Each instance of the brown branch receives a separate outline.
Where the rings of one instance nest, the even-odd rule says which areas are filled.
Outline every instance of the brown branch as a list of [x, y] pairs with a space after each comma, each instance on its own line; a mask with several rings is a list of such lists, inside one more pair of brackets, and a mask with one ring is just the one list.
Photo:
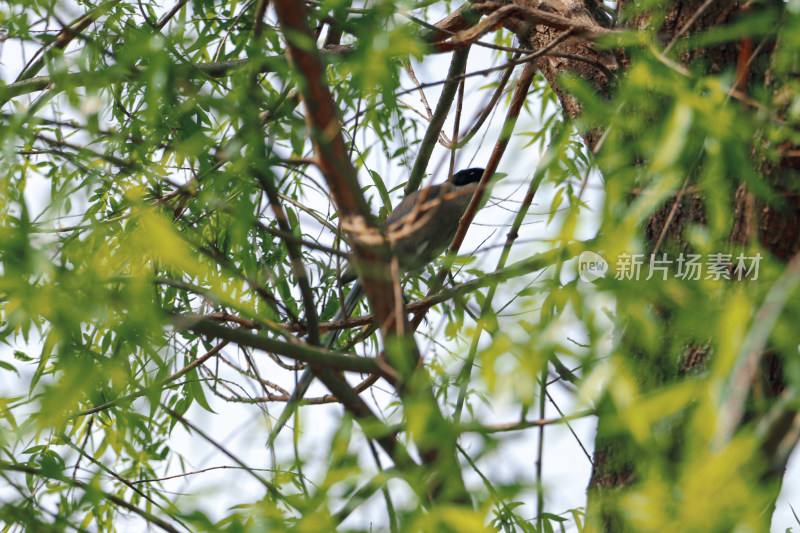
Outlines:
[[471, 3], [467, 2], [443, 19], [422, 32], [420, 36], [423, 41], [434, 43], [448, 38], [455, 33], [467, 28], [477, 20], [480, 16], [473, 8]]
[[[374, 224], [359, 188], [354, 169], [348, 157], [333, 99], [323, 79], [324, 70], [316, 47], [307, 45], [314, 42], [305, 24], [305, 6], [289, 0], [275, 0], [274, 6], [284, 32], [291, 61], [304, 77], [303, 94], [312, 141], [323, 174], [330, 187], [339, 210], [342, 227], [350, 233], [356, 268], [387, 343], [394, 345], [391, 354], [400, 374], [404, 379], [399, 391], [406, 408], [409, 401], [424, 402], [430, 413], [423, 434], [431, 435], [447, 423], [442, 415], [425, 371], [411, 363], [420, 359], [413, 335], [402, 336], [408, 329], [405, 313], [394, 314], [395, 309], [402, 309], [402, 303], [392, 290], [395, 284], [387, 271], [392, 256], [385, 238]], [[420, 455], [427, 464], [435, 464], [436, 469], [449, 475], [433, 476], [429, 483], [417, 488], [426, 500], [433, 500], [443, 495], [442, 489], [448, 484], [447, 497], [452, 501], [466, 501], [468, 497], [452, 446], [422, 437], [416, 441]], [[329, 368], [313, 365], [312, 369], [334, 395], [340, 398], [347, 409], [363, 420], [362, 429], [371, 433], [372, 424], [383, 425], [340, 376], [336, 376]], [[400, 467], [408, 467], [414, 464], [398, 443], [394, 435], [373, 435]], [[364, 276], [369, 262], [373, 264], [370, 277]], [[442, 127], [431, 124], [437, 138]], [[394, 337], [402, 337], [402, 344], [392, 341]], [[455, 56], [467, 56], [461, 50]], [[374, 266], [385, 267], [379, 271]], [[377, 270], [379, 277], [372, 273]]]
[[[466, 145], [477, 133], [491, 114], [503, 93], [508, 82], [514, 70], [513, 65], [508, 65], [489, 101], [484, 108], [472, 122], [472, 125], [466, 135], [453, 135], [459, 139], [455, 139], [452, 148], [457, 149]], [[512, 59], [516, 60], [520, 57], [517, 53]]]
[[[507, 69], [511, 66], [528, 63], [540, 57], [549, 55], [551, 50], [557, 43], [551, 43], [542, 49], [524, 56], [518, 59], [512, 59], [501, 65], [467, 73], [451, 78], [420, 84], [419, 88], [427, 88], [445, 84], [451, 81], [459, 81], [470, 77], [485, 76], [491, 73]], [[417, 87], [396, 92], [394, 96], [399, 97], [413, 92], [417, 90]], [[569, 36], [569, 31], [555, 39], [559, 42]], [[368, 108], [365, 112], [372, 109]]]
[[[220, 396], [225, 400], [231, 402], [252, 404], [270, 402], [280, 402], [287, 403], [292, 401], [292, 395], [285, 390], [280, 394], [274, 394], [267, 392], [267, 396], [242, 398], [237, 396], [228, 397]], [[303, 405], [319, 405], [333, 403], [341, 403], [340, 399], [334, 395], [329, 394], [320, 397], [304, 398], [299, 403]], [[357, 385], [352, 388], [353, 392], [360, 394], [368, 389], [378, 381], [382, 377], [378, 374], [372, 374]], [[270, 386], [275, 385], [267, 382]]]
[[478, 188], [474, 194], [471, 202], [460, 222], [459, 229], [449, 250], [452, 254], [457, 252], [466, 234], [468, 227], [476, 213], [483, 194], [488, 184], [489, 179], [494, 173], [502, 158], [509, 141], [520, 112], [525, 102], [530, 85], [536, 72], [536, 67], [531, 63], [527, 63], [519, 80], [509, 108], [500, 138], [496, 144]]
[[593, 416], [596, 414], [594, 410], [584, 410], [569, 416], [549, 419], [542, 419], [530, 421], [523, 421], [501, 424], [485, 425], [478, 423], [467, 423], [457, 426], [458, 431], [463, 432], [474, 432], [486, 434], [515, 431], [536, 427], [565, 423], [571, 420]]
[[[519, 60], [520, 52], [517, 52], [507, 66], [499, 83], [488, 104], [474, 121], [470, 131], [459, 141], [455, 145], [456, 149], [465, 145], [475, 136], [492, 112], [495, 106], [499, 100], [510, 78], [517, 60]], [[525, 61], [529, 61], [536, 57], [549, 53], [554, 48], [568, 38], [571, 34], [571, 30], [567, 30], [541, 50], [533, 52], [526, 57]]]
[[160, 21], [156, 24], [156, 28], [160, 30], [178, 13], [187, 2], [189, 0], [179, 0], [173, 8], [169, 12], [164, 15]]
[[[307, 44], [315, 42], [305, 23], [306, 7], [291, 0], [280, 0], [273, 3], [286, 39], [290, 61], [305, 79], [302, 90], [311, 137], [319, 167], [330, 188], [338, 209], [343, 228], [347, 229], [351, 235], [351, 244], [356, 271], [361, 274], [366, 270], [381, 272], [381, 268], [367, 268], [371, 265], [388, 265], [391, 254], [388, 244], [375, 223], [360, 189], [355, 170], [348, 156], [336, 105], [324, 79], [324, 66], [318, 50]], [[387, 274], [380, 279], [374, 275], [369, 277], [361, 276], [365, 291], [381, 323], [391, 316], [394, 306], [391, 278]], [[397, 326], [390, 320], [384, 334], [391, 334]]]
[[605, 75], [608, 80], [612, 80], [616, 77], [607, 67], [600, 62], [588, 57], [576, 54], [557, 52], [551, 52], [546, 55], [554, 57], [560, 57], [585, 63], [594, 67], [601, 71]]
[[[527, 96], [527, 93], [536, 71], [536, 67], [531, 63], [526, 63], [525, 68], [518, 82], [516, 90], [511, 102], [503, 128], [483, 175], [468, 207], [460, 221], [459, 228], [448, 251], [452, 255], [456, 254], [476, 213], [480, 202], [490, 178], [494, 173], [505, 151], [519, 114]], [[429, 295], [435, 293], [441, 288], [448, 270], [444, 267], [438, 274], [431, 287]], [[416, 329], [423, 320], [425, 313], [421, 311], [416, 313], [412, 321], [412, 326]]]
[[[528, 7], [516, 4], [510, 5], [505, 5], [490, 1], [473, 4], [473, 8], [477, 13], [486, 14], [492, 25], [503, 24], [509, 24], [511, 19], [518, 19], [530, 24], [544, 25], [559, 30], [571, 30], [573, 35], [589, 39], [594, 39], [602, 36], [619, 34], [620, 32], [595, 24], [582, 23], [549, 11]], [[546, 1], [541, 3], [546, 6]]]
[[177, 330], [188, 330], [205, 335], [226, 340], [237, 344], [275, 353], [296, 360], [337, 370], [367, 373], [382, 372], [381, 368], [373, 358], [357, 357], [348, 354], [332, 352], [322, 348], [317, 348], [302, 344], [295, 344], [255, 334], [239, 329], [226, 328], [211, 320], [188, 316], [179, 316], [174, 323]]
[[[305, 79], [302, 92], [312, 141], [320, 168], [330, 188], [339, 211], [342, 227], [350, 233], [355, 265], [385, 338], [389, 338], [406, 329], [401, 323], [407, 319], [402, 312], [399, 322], [392, 313], [396, 307], [392, 280], [386, 271], [373, 266], [388, 265], [391, 254], [388, 244], [370, 216], [367, 204], [360, 190], [355, 171], [348, 157], [336, 106], [324, 79], [324, 68], [316, 48], [307, 44], [314, 41], [305, 23], [305, 6], [289, 0], [277, 0], [273, 4], [286, 39], [290, 61]], [[399, 466], [408, 467], [414, 465], [406, 450], [400, 446], [395, 436], [387, 433], [374, 434], [373, 428], [384, 426], [359, 396], [353, 392], [342, 376], [335, 373], [327, 366], [312, 365], [312, 370], [351, 413], [361, 420], [362, 428], [375, 438]], [[418, 359], [418, 352], [412, 336], [405, 339], [406, 352]], [[365, 270], [383, 272], [383, 276], [363, 276]], [[425, 496], [430, 496], [428, 487], [419, 487]]]
[[[117, 4], [121, 0], [110, 0], [95, 8], [80, 17], [67, 27], [63, 27], [54, 41], [43, 46], [34, 56], [46, 53], [47, 48], [63, 50], [83, 30]], [[41, 57], [40, 59], [23, 70], [15, 81], [20, 82], [31, 78], [43, 68], [45, 63], [45, 57]]]
[[320, 244], [316, 242], [300, 238], [293, 234], [285, 231], [268, 226], [259, 220], [256, 220], [253, 224], [254, 227], [269, 234], [284, 240], [291, 240], [300, 245], [309, 249], [318, 250], [330, 255], [336, 255], [345, 258], [349, 258], [350, 254], [335, 248]]
[[430, 121], [432, 117], [432, 112], [424, 91], [420, 86], [420, 84], [410, 63], [403, 61], [402, 65], [410, 78], [415, 85], [419, 88], [420, 99], [423, 104], [427, 114], [427, 117], [423, 116], [426, 120]]
[[448, 52], [463, 49], [475, 43], [485, 34], [496, 29], [503, 21], [508, 11], [504, 12], [502, 11], [507, 8], [501, 8], [484, 19], [477, 24], [452, 36], [449, 41], [437, 43], [433, 45], [433, 49], [438, 52]]
[[347, 157], [346, 145], [341, 132], [341, 124], [337, 115], [337, 108], [330, 92], [324, 82], [324, 66], [318, 50], [314, 47], [309, 48], [308, 43], [314, 41], [305, 24], [306, 10], [304, 6], [287, 0], [280, 0], [273, 3], [285, 35], [291, 63], [300, 71], [306, 81], [303, 85], [303, 97], [307, 110], [307, 116], [318, 164], [330, 187], [338, 208], [343, 215], [353, 215], [369, 218], [369, 208], [360, 190], [355, 169]]

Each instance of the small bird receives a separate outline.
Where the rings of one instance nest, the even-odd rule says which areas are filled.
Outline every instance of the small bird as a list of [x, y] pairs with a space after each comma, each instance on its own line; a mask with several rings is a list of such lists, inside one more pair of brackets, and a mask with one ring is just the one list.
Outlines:
[[[419, 190], [409, 195], [396, 206], [383, 223], [383, 227], [392, 245], [402, 272], [410, 272], [423, 268], [439, 256], [452, 241], [457, 231], [460, 219], [465, 212], [484, 172], [483, 168], [472, 168], [458, 171], [446, 182]], [[356, 279], [355, 269], [351, 266], [343, 273], [342, 282], [348, 283]]]
[[[484, 172], [484, 168], [469, 168], [457, 172], [446, 182], [421, 189], [409, 195], [398, 204], [387, 217], [382, 226], [390, 241], [402, 272], [411, 272], [423, 268], [437, 258], [451, 243], [458, 229], [460, 220], [469, 205]], [[271, 432], [268, 441], [270, 446], [315, 377], [310, 369], [306, 369], [298, 382], [292, 395]], [[352, 264], [342, 275], [342, 283], [356, 282], [345, 299], [345, 303], [333, 320], [337, 321], [349, 317], [364, 293]], [[340, 330], [333, 330], [326, 344], [328, 349], [333, 349]]]

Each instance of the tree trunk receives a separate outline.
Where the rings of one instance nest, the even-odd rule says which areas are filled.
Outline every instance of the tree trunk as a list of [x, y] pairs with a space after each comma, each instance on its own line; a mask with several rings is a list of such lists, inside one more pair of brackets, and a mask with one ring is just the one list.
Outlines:
[[[566, 119], [581, 119], [583, 110], [580, 101], [562, 83], [564, 73], [580, 76], [602, 99], [612, 99], [617, 82], [636, 63], [624, 51], [604, 49], [580, 35], [579, 27], [635, 29], [656, 39], [658, 45], [669, 48], [686, 43], [686, 39], [712, 28], [729, 25], [760, 12], [780, 18], [783, 3], [753, 5], [726, 1], [681, 0], [657, 7], [658, 11], [628, 15], [638, 9], [631, 0], [620, 0], [614, 20], [591, 0], [516, 0], [513, 4], [559, 14], [574, 23], [572, 30], [518, 19], [504, 22], [526, 46], [538, 51], [571, 33], [552, 50], [557, 54], [539, 57], [537, 66], [559, 98]], [[763, 146], [768, 142], [753, 135], [750, 157], [761, 181], [782, 192], [784, 197], [769, 203], [755, 198], [744, 184], [715, 192], [726, 197], [732, 219], [729, 242], [719, 246], [743, 246], [756, 242], [782, 261], [788, 261], [800, 251], [800, 198], [796, 184], [800, 158], [791, 142], [781, 147], [784, 156], [779, 162], [767, 160]], [[595, 444], [593, 472], [589, 483], [588, 530], [618, 532], [636, 529], [622, 509], [631, 489], [646, 476], [644, 458], [652, 450], [644, 450], [624, 431], [619, 431], [619, 409], [607, 395], [597, 406], [599, 420]], [[778, 92], [781, 81], [771, 74], [774, 34], [755, 44], [748, 38], [707, 47], [687, 47], [678, 56], [681, 65], [695, 73], [702, 67], [707, 75], [737, 72], [731, 104], [749, 113], [751, 106], [747, 95], [753, 91]], [[659, 355], [640, 347], [648, 339], [638, 339], [635, 333], [627, 333], [621, 343], [631, 354], [641, 354], [636, 379], [642, 390], [654, 390], [682, 379], [705, 367], [714, 355], [711, 345], [678, 339], [663, 342], [664, 350]], [[791, 410], [784, 412], [758, 440], [762, 458], [749, 466], [754, 491], [768, 494], [753, 504], [761, 507], [761, 527], [767, 531], [790, 450], [797, 441], [790, 431], [796, 413]], [[650, 253], [657, 248], [681, 251], [691, 250], [683, 235], [688, 224], [706, 225], [706, 200], [692, 185], [690, 175], [681, 190], [651, 215], [641, 230]], [[761, 374], [750, 385], [740, 427], [765, 415], [784, 390], [781, 359], [769, 352], [757, 354]], [[664, 432], [669, 444], [658, 452], [677, 465], [685, 454], [691, 426], [685, 421], [693, 406], [689, 404]], [[606, 129], [601, 126], [582, 132], [587, 148], [601, 156]], [[678, 365], [668, 347], [682, 344]], [[655, 308], [665, 323], [669, 322], [669, 311]], [[665, 513], [671, 504], [663, 502]], [[632, 199], [638, 193], [629, 190]]]

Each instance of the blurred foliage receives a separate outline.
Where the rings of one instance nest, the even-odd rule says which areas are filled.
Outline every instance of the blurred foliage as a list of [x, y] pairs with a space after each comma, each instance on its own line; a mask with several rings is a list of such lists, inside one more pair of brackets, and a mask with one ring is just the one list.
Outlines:
[[[295, 380], [292, 358], [204, 337], [178, 326], [187, 315], [230, 317], [264, 337], [301, 344], [307, 339], [297, 331], [307, 316], [290, 253], [261, 178], [279, 193], [322, 322], [338, 310], [345, 247], [324, 179], [307, 160], [313, 155], [298, 87], [307, 82], [286, 62], [283, 38], [271, 9], [257, 22], [258, 2], [180, 2], [162, 5], [112, 0], [98, 4], [27, 0], [0, 5], [4, 77], [0, 82], [0, 380], [0, 522], [6, 531], [121, 531], [146, 527], [171, 531], [543, 531], [588, 530], [584, 509], [551, 508], [551, 487], [538, 476], [535, 463], [584, 462], [536, 447], [546, 430], [528, 422], [550, 415], [562, 430], [592, 409], [603, 421], [596, 444], [625, 442], [606, 458], [636, 480], [618, 493], [601, 496], [600, 508], [614, 508], [634, 531], [759, 531], [780, 487], [763, 452], [774, 421], [798, 408], [798, 273], [751, 238], [746, 245], [731, 245], [734, 193], [742, 183], [762, 204], [789, 210], [783, 191], [798, 194], [797, 180], [775, 184], [781, 145], [800, 145], [800, 9], [796, 1], [779, 3], [753, 17], [683, 39], [669, 52], [657, 36], [664, 3], [639, 5], [654, 10], [652, 29], [627, 33], [601, 46], [623, 46], [631, 65], [616, 81], [610, 101], [579, 79], [565, 75], [559, 80], [582, 104], [580, 120], [564, 121], [555, 93], [541, 76], [535, 79], [501, 169], [517, 187], [496, 192], [486, 222], [505, 235], [531, 182], [536, 196], [502, 283], [488, 275], [500, 265], [488, 245], [472, 239], [456, 260], [451, 281], [489, 280], [439, 304], [416, 335], [446, 424], [436, 435], [418, 435], [432, 415], [424, 402], [404, 399], [382, 382], [361, 395], [408, 447], [461, 435], [458, 456], [471, 501], [423, 501], [418, 492], [436, 472], [392, 465], [347, 413], [303, 411], [273, 449], [263, 449], [270, 423]], [[326, 53], [326, 79], [342, 118], [346, 145], [373, 213], [383, 218], [397, 202], [429, 120], [404, 67], [413, 64], [433, 106], [447, 63], [418, 36], [457, 5], [448, 2], [310, 1], [309, 27], [317, 31], [317, 48], [339, 32], [347, 53]], [[617, 269], [616, 257], [653, 252], [643, 230], [649, 218], [688, 184], [703, 201], [703, 220], [683, 227], [681, 244], [666, 239], [658, 254], [761, 254], [757, 280], [680, 279], [661, 278], [578, 280], [576, 254], [596, 251]], [[776, 81], [770, 88], [754, 87], [746, 103], [730, 97], [734, 71], [710, 73], [702, 58], [685, 69], [675, 59], [695, 47], [733, 44], [743, 38], [780, 43], [758, 60]], [[767, 350], [783, 364], [784, 392], [778, 403], [749, 394], [742, 425], [733, 434], [724, 427], [741, 392], [735, 379], [751, 350]], [[519, 67], [486, 125], [460, 150], [459, 163], [482, 166], [501, 128]], [[469, 78], [460, 132], [464, 132], [498, 85], [500, 71]], [[339, 347], [375, 358], [383, 344], [375, 335], [361, 340], [357, 329], [343, 333]], [[404, 281], [407, 301], [425, 298], [438, 263]], [[491, 49], [468, 72], [505, 64], [513, 53]], [[514, 464], [509, 433], [526, 436], [526, 461]], [[602, 130], [603, 149], [589, 155], [580, 135]], [[439, 147], [428, 172], [442, 177], [449, 150]], [[516, 41], [501, 28], [482, 40], [507, 48]], [[703, 354], [703, 364], [682, 372], [688, 346]], [[523, 261], [563, 249], [532, 271]], [[556, 396], [572, 398], [565, 413], [555, 413]], [[37, 76], [49, 77], [38, 89], [19, 89]], [[87, 18], [92, 19], [78, 32], [61, 31]], [[222, 435], [243, 435], [242, 447]], [[585, 482], [568, 488], [583, 495]], [[65, 49], [52, 44], [69, 35]]]

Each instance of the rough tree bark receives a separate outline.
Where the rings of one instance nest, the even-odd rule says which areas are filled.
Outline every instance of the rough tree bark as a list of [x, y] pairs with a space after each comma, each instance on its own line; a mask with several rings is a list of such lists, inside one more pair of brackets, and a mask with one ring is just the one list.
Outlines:
[[[761, 9], [783, 10], [783, 3], [760, 4], [707, 0], [677, 0], [670, 3], [654, 22], [650, 12], [626, 18], [627, 8], [635, 4], [629, 0], [620, 0], [613, 17], [593, 0], [515, 0], [504, 2], [475, 2], [474, 9], [485, 16], [504, 8], [510, 15], [504, 18], [504, 26], [514, 32], [522, 45], [538, 51], [563, 38], [550, 54], [538, 59], [536, 65], [558, 96], [565, 116], [569, 119], [581, 118], [581, 104], [560, 83], [560, 76], [566, 72], [577, 75], [590, 84], [598, 94], [607, 97], [613, 94], [616, 79], [624, 75], [631, 62], [624, 52], [603, 50], [586, 37], [588, 28], [619, 30], [624, 29], [652, 30], [650, 24], [658, 24], [657, 37], [666, 47], [712, 27], [728, 25]], [[718, 191], [728, 196], [733, 216], [730, 243], [742, 245], [753, 239], [783, 261], [790, 261], [800, 251], [800, 197], [790, 184], [796, 183], [800, 159], [794, 146], [781, 147], [784, 158], [778, 162], [767, 160], [758, 148], [759, 139], [754, 138], [751, 157], [763, 180], [784, 193], [782, 209], [756, 200], [743, 184], [733, 191]], [[617, 507], [627, 488], [637, 481], [636, 457], [628, 437], [615, 432], [610, 401], [598, 404], [599, 421], [595, 445], [593, 472], [589, 484], [588, 522], [590, 529], [617, 532], [631, 529]], [[770, 75], [771, 56], [776, 44], [766, 37], [758, 45], [755, 58], [753, 42], [748, 39], [721, 45], [695, 48], [682, 53], [679, 58], [683, 66], [704, 64], [709, 75], [735, 69], [737, 76], [733, 97], [737, 105], [748, 106], [748, 91], [758, 87], [775, 92], [780, 81]], [[656, 241], [680, 250], [686, 248], [682, 233], [688, 223], [705, 224], [704, 198], [691, 187], [685, 187], [649, 218], [641, 230], [652, 251]], [[797, 413], [790, 411], [785, 413], [762, 442], [763, 462], [758, 477], [771, 495], [771, 507], [764, 511], [764, 530], [767, 530], [789, 453], [774, 454], [778, 448], [794, 447], [797, 438], [789, 431]], [[744, 421], [760, 416], [780, 395], [784, 387], [780, 360], [769, 352], [760, 355], [761, 375], [749, 385], [749, 396]], [[655, 388], [680, 379], [695, 368], [702, 368], [714, 352], [708, 347], [687, 343], [678, 365], [665, 365], [670, 356], [665, 353], [661, 361], [643, 361], [660, 368], [650, 376], [641, 378], [641, 384]], [[603, 132], [601, 128], [583, 132], [583, 139], [593, 154], [603, 150]], [[682, 438], [677, 429], [670, 454], [680, 454]], [[535, 16], [542, 12], [553, 15], [556, 22]], [[569, 22], [562, 25], [555, 16]]]

